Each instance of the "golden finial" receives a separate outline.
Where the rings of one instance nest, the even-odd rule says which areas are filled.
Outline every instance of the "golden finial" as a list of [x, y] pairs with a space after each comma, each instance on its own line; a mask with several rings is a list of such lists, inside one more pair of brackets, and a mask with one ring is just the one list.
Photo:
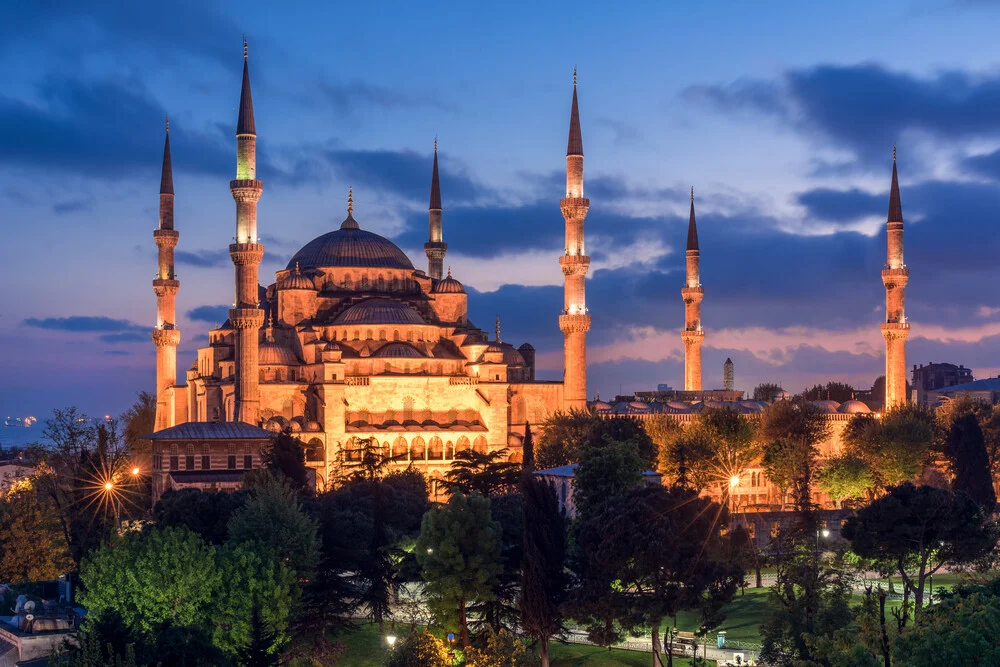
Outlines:
[[500, 326], [500, 321], [499, 314], [496, 315], [495, 330], [495, 334], [496, 342], [501, 342], [500, 331], [501, 331]]
[[893, 148], [893, 161], [895, 164], [896, 160], [896, 146], [894, 143]]
[[166, 133], [169, 133], [170, 126], [169, 115], [170, 114], [165, 114], [165, 125]]
[[353, 187], [349, 185], [348, 208], [348, 214], [352, 216], [353, 210]]
[[452, 277], [451, 272], [451, 266], [449, 265], [447, 273], [447, 277], [450, 278]]
[[295, 266], [295, 273], [298, 274], [299, 272], [299, 263], [300, 262], [296, 261]]
[[690, 196], [692, 203], [694, 200], [694, 188], [692, 185], [691, 189]]
[[573, 84], [575, 88], [577, 85], [577, 68], [578, 67], [574, 66], [573, 77]]
[[243, 54], [245, 61], [248, 57], [248, 47], [247, 40], [245, 34], [243, 36]]
[[435, 136], [434, 143], [434, 152], [436, 153], [438, 149], [438, 140], [437, 136]]

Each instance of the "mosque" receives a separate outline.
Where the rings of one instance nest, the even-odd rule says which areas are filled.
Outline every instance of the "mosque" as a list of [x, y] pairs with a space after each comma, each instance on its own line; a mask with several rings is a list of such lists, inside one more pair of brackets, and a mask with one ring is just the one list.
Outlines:
[[561, 200], [567, 247], [559, 260], [565, 279], [565, 307], [557, 321], [565, 337], [565, 374], [562, 382], [536, 380], [534, 348], [527, 342], [517, 347], [503, 340], [498, 316], [492, 335], [469, 320], [468, 294], [460, 281], [444, 268], [448, 247], [443, 234], [443, 211], [436, 140], [430, 181], [427, 267], [419, 269], [395, 243], [362, 227], [363, 214], [354, 210], [352, 190], [348, 193], [346, 216], [340, 226], [306, 243], [266, 287], [259, 282], [258, 269], [265, 251], [258, 226], [257, 205], [264, 188], [256, 172], [256, 131], [246, 44], [236, 133], [236, 174], [229, 187], [236, 204], [236, 235], [228, 249], [234, 265], [236, 292], [227, 322], [208, 332], [208, 340], [180, 382], [176, 370], [176, 349], [180, 341], [175, 302], [180, 285], [174, 273], [174, 250], [180, 238], [175, 225], [169, 123], [164, 146], [158, 228], [153, 232], [158, 251], [158, 275], [153, 282], [158, 316], [152, 335], [157, 355], [156, 433], [152, 434], [154, 497], [167, 488], [232, 488], [244, 469], [260, 465], [260, 447], [276, 432], [291, 433], [302, 440], [321, 489], [336, 475], [340, 464], [360, 455], [360, 440], [377, 442], [401, 467], [413, 463], [432, 479], [432, 491], [458, 451], [469, 449], [484, 453], [508, 448], [510, 459], [518, 460], [527, 422], [540, 424], [558, 410], [586, 409], [586, 336], [591, 324], [585, 301], [585, 281], [590, 259], [585, 253], [583, 225], [590, 205], [583, 192], [583, 148], [575, 76], [568, 138], [566, 196]]

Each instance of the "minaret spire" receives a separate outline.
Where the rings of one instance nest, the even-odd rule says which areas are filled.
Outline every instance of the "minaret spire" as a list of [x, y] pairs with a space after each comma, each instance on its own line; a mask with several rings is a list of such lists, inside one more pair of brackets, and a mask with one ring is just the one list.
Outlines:
[[236, 203], [236, 241], [228, 247], [235, 267], [236, 279], [235, 307], [229, 311], [230, 321], [235, 330], [235, 359], [234, 370], [235, 400], [233, 420], [257, 425], [259, 419], [259, 392], [258, 379], [259, 333], [264, 321], [264, 312], [259, 306], [259, 285], [258, 268], [264, 253], [264, 246], [259, 243], [257, 224], [257, 204], [264, 188], [262, 182], [256, 179], [256, 133], [249, 74], [247, 41], [244, 36], [243, 55], [243, 74], [236, 130], [237, 150], [236, 178], [230, 182], [231, 192]]
[[498, 313], [495, 320], [495, 339], [497, 343], [501, 343], [501, 335], [500, 318]]
[[428, 275], [433, 279], [440, 280], [442, 276], [443, 261], [447, 251], [447, 244], [443, 242], [442, 215], [442, 206], [438, 162], [438, 146], [437, 137], [435, 137], [434, 144], [432, 175], [429, 209], [429, 238], [425, 246], [425, 252], [428, 258]]
[[574, 67], [574, 80], [566, 161], [566, 195], [561, 201], [561, 209], [565, 222], [565, 250], [559, 261], [564, 277], [564, 309], [559, 318], [560, 328], [564, 335], [564, 406], [566, 410], [586, 410], [586, 335], [590, 328], [591, 319], [586, 306], [585, 283], [590, 261], [585, 248], [584, 223], [589, 210], [589, 200], [584, 197], [584, 158], [578, 99], [576, 71]]
[[174, 194], [169, 136], [169, 117], [165, 121], [165, 140], [161, 172], [159, 220], [158, 228], [154, 232], [154, 240], [158, 249], [158, 267], [157, 276], [153, 281], [153, 287], [157, 302], [157, 323], [152, 333], [152, 338], [156, 348], [156, 399], [155, 430], [161, 430], [175, 425], [176, 349], [180, 341], [180, 331], [175, 327], [176, 315], [175, 298], [180, 285], [174, 273], [174, 250], [179, 239], [179, 233], [174, 228]]
[[882, 280], [886, 290], [886, 319], [881, 328], [886, 344], [886, 387], [885, 405], [888, 409], [904, 404], [908, 401], [906, 389], [906, 343], [910, 326], [905, 316], [905, 302], [904, 291], [908, 281], [909, 272], [903, 260], [903, 220], [896, 162], [896, 149], [894, 145], [893, 150], [893, 162], [887, 222], [887, 254], [886, 267], [882, 272]]
[[692, 185], [686, 252], [686, 269], [685, 284], [681, 291], [685, 309], [685, 327], [680, 334], [685, 348], [685, 364], [684, 387], [685, 391], [700, 391], [702, 387], [701, 349], [704, 341], [704, 332], [701, 324], [700, 309], [704, 295], [704, 291], [700, 281], [700, 251], [697, 233], [695, 212], [694, 189]]

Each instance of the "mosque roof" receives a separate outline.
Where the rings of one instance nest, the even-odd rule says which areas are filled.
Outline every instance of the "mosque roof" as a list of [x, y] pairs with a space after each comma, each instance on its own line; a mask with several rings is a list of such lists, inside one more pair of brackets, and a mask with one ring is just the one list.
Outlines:
[[826, 414], [834, 414], [838, 412], [840, 405], [837, 401], [829, 400], [815, 400], [810, 403]]
[[419, 314], [406, 304], [386, 298], [370, 298], [353, 305], [344, 311], [334, 320], [334, 324], [421, 324], [425, 323]]
[[838, 409], [838, 412], [844, 414], [870, 413], [871, 411], [869, 407], [864, 403], [857, 400], [852, 399], [842, 403]]
[[315, 286], [313, 282], [299, 271], [299, 266], [297, 263], [293, 272], [285, 277], [279, 284], [279, 288], [284, 290], [291, 289], [300, 289], [315, 290]]
[[401, 342], [391, 342], [378, 350], [373, 356], [381, 358], [424, 358], [425, 355], [418, 350], [413, 346], [407, 343]]
[[329, 267], [390, 268], [414, 270], [413, 265], [402, 250], [389, 240], [377, 234], [358, 228], [348, 226], [322, 235], [309, 242], [293, 256], [286, 268], [293, 269], [297, 262], [302, 269]]
[[432, 291], [434, 293], [465, 293], [466, 291], [462, 283], [456, 279], [452, 277], [449, 269], [447, 277], [437, 282]]
[[209, 440], [268, 439], [272, 437], [271, 433], [261, 428], [242, 422], [187, 422], [147, 435], [144, 439], [157, 440]]
[[266, 341], [259, 346], [259, 365], [263, 366], [274, 365], [298, 365], [299, 361], [294, 352], [289, 348], [272, 341]]

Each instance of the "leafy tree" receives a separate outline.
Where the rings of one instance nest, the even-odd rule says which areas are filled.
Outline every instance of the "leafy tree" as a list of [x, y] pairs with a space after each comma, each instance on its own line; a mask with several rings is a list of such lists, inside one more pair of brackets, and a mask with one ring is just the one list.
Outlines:
[[124, 442], [131, 456], [143, 469], [148, 470], [151, 459], [151, 441], [145, 437], [155, 431], [156, 396], [152, 393], [144, 391], [140, 391], [135, 402], [121, 415], [120, 420], [124, 425]]
[[425, 514], [416, 546], [416, 557], [423, 571], [430, 606], [438, 618], [450, 620], [456, 612], [461, 646], [468, 647], [470, 643], [467, 610], [470, 602], [490, 599], [500, 568], [500, 526], [490, 517], [490, 500], [476, 493], [468, 496], [456, 491], [446, 505], [432, 509]]
[[228, 532], [232, 543], [250, 545], [259, 553], [268, 553], [284, 561], [298, 578], [307, 579], [312, 575], [318, 560], [317, 525], [314, 519], [306, 514], [291, 488], [280, 480], [273, 479], [268, 483], [253, 489], [245, 503], [234, 512], [228, 524]]
[[1000, 588], [995, 581], [985, 586], [967, 586], [942, 596], [939, 603], [925, 610], [922, 617], [896, 641], [893, 652], [897, 664], [979, 665], [1000, 664]]
[[80, 602], [96, 619], [108, 612], [116, 612], [127, 627], [149, 635], [163, 623], [173, 626], [189, 626], [203, 623], [214, 596], [221, 583], [221, 575], [215, 561], [214, 548], [207, 545], [195, 534], [184, 528], [125, 533], [91, 553], [81, 566], [80, 579], [83, 589], [80, 594]]
[[519, 575], [522, 565], [523, 553], [523, 497], [521, 493], [509, 493], [491, 499], [490, 508], [492, 518], [500, 528], [500, 567], [490, 598], [472, 605], [469, 609], [496, 633], [504, 629], [517, 629], [518, 611], [515, 605], [518, 592]]
[[832, 400], [841, 403], [853, 399], [857, 390], [848, 384], [832, 381], [824, 385], [816, 385], [801, 394], [804, 399], [809, 400]]
[[523, 501], [522, 505], [523, 555], [521, 574], [519, 605], [523, 632], [538, 642], [541, 665], [547, 667], [549, 663], [548, 650], [550, 637], [562, 631], [563, 619], [561, 608], [566, 599], [568, 582], [565, 572], [566, 546], [566, 522], [560, 510], [555, 490], [547, 483], [536, 477], [528, 477], [522, 483]]
[[988, 522], [978, 505], [966, 495], [926, 486], [918, 487], [905, 483], [890, 489], [888, 493], [861, 510], [847, 521], [841, 534], [851, 542], [852, 549], [860, 556], [878, 561], [897, 570], [907, 590], [914, 594], [914, 619], [918, 620], [922, 610], [926, 579], [944, 566], [967, 563], [989, 552], [997, 542], [995, 526]]
[[67, 642], [56, 651], [50, 663], [58, 667], [138, 667], [136, 645], [139, 644], [139, 654], [146, 651], [142, 638], [134, 635], [116, 612], [110, 611], [99, 617], [87, 616], [83, 620], [75, 638], [77, 643]]
[[266, 468], [288, 480], [293, 489], [299, 492], [304, 491], [312, 492], [309, 470], [305, 463], [305, 447], [299, 439], [286, 434], [279, 434], [272, 439], [269, 444], [261, 453], [262, 462]]
[[0, 499], [0, 576], [0, 581], [15, 583], [52, 580], [73, 569], [74, 565], [65, 536], [60, 524], [59, 516], [50, 497], [41, 495], [29, 482]]
[[545, 469], [579, 462], [587, 449], [598, 448], [614, 442], [633, 442], [646, 470], [656, 467], [658, 456], [657, 446], [648, 435], [641, 421], [631, 417], [620, 416], [605, 418], [586, 412], [573, 411], [569, 413], [558, 413], [547, 422], [539, 441], [536, 453], [537, 467]]
[[534, 471], [536, 464], [535, 460], [534, 439], [530, 423], [525, 422], [525, 436], [522, 445], [522, 471], [529, 473]]
[[841, 503], [858, 501], [870, 494], [874, 486], [874, 482], [868, 464], [861, 458], [852, 454], [840, 454], [825, 461], [817, 474], [817, 479], [819, 487], [836, 501]]
[[481, 646], [471, 647], [465, 651], [465, 667], [535, 667], [540, 664], [538, 659], [515, 634], [506, 630], [495, 631], [489, 628]]
[[251, 614], [250, 625], [250, 641], [238, 651], [238, 661], [241, 667], [268, 667], [280, 664], [277, 648], [280, 644], [278, 635], [263, 619], [262, 609], [254, 604]]
[[586, 450], [575, 472], [573, 482], [573, 496], [577, 517], [584, 518], [600, 511], [601, 505], [611, 499], [623, 495], [642, 482], [643, 463], [633, 444], [626, 442], [610, 443], [603, 447]]
[[451, 489], [467, 494], [475, 492], [490, 497], [506, 493], [516, 486], [523, 467], [517, 463], [507, 461], [509, 451], [505, 448], [494, 452], [482, 453], [469, 449], [457, 452], [449, 470], [445, 476]]
[[736, 563], [725, 562], [717, 524], [727, 521], [724, 509], [689, 489], [642, 485], [605, 503], [600, 513], [581, 520], [577, 532], [579, 550], [587, 555], [579, 573], [580, 585], [575, 596], [574, 617], [587, 622], [591, 640], [604, 646], [621, 639], [624, 633], [635, 634], [651, 628], [653, 666], [660, 667], [662, 650], [659, 633], [662, 622], [685, 608], [702, 611], [708, 625], [717, 625], [724, 617], [718, 614], [722, 605], [732, 597], [743, 578], [743, 571]]
[[801, 513], [811, 508], [811, 490], [812, 474], [818, 443], [828, 436], [830, 427], [823, 415], [809, 402], [797, 398], [789, 401], [780, 401], [770, 405], [763, 411], [758, 429], [758, 438], [763, 444], [763, 456], [762, 463], [769, 480], [785, 493], [791, 488], [795, 505]]
[[757, 465], [760, 459], [760, 449], [755, 440], [753, 424], [743, 415], [732, 408], [727, 407], [719, 409], [708, 409], [699, 414], [697, 422], [675, 440], [672, 450], [669, 456], [678, 472], [683, 462], [686, 477], [699, 491], [711, 484], [720, 486], [723, 492], [727, 494], [731, 478], [743, 476], [748, 469]]
[[879, 420], [869, 414], [856, 415], [849, 424], [842, 437], [845, 453], [860, 459], [867, 464], [877, 488], [882, 489], [915, 479], [930, 461], [935, 437], [934, 417], [928, 409], [917, 405], [907, 404], [887, 411]]
[[953, 490], [964, 492], [982, 507], [987, 514], [991, 513], [996, 505], [996, 497], [982, 430], [976, 414], [966, 414], [953, 422], [948, 436], [946, 452], [951, 462], [954, 475]]
[[[869, 393], [873, 401], [884, 401], [885, 393], [885, 375], [880, 375], [874, 381]], [[905, 395], [910, 396], [913, 388], [909, 381], [907, 381]]]
[[397, 646], [393, 649], [386, 664], [389, 667], [451, 667], [452, 661], [449, 657], [447, 649], [442, 641], [427, 631], [418, 631], [410, 634]]
[[228, 540], [228, 524], [234, 512], [245, 503], [248, 495], [247, 491], [225, 492], [206, 492], [192, 488], [185, 489], [167, 489], [153, 507], [153, 519], [159, 527], [186, 527], [200, 536], [207, 542], [214, 545], [221, 545]]
[[267, 554], [260, 555], [242, 545], [228, 545], [217, 552], [217, 560], [225, 590], [232, 593], [218, 596], [211, 614], [213, 625], [212, 644], [230, 655], [243, 655], [259, 656], [261, 652], [274, 659], [289, 639], [287, 631], [295, 587], [295, 582], [291, 571], [280, 561]]
[[757, 401], [771, 401], [777, 392], [782, 391], [782, 387], [778, 384], [774, 383], [761, 383], [754, 388], [752, 394], [752, 400]]

